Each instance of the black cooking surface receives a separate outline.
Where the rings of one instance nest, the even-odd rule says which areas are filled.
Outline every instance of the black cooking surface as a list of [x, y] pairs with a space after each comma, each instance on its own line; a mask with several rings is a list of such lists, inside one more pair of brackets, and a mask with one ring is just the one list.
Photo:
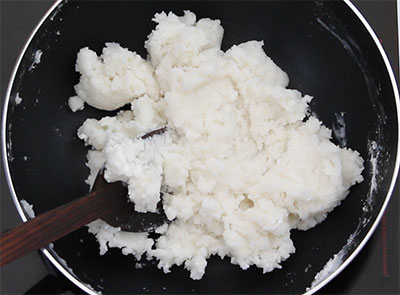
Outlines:
[[[385, 215], [379, 227], [372, 238], [352, 263], [334, 280], [318, 293], [323, 294], [400, 294], [399, 276], [399, 190], [397, 185]], [[1, 98], [3, 103], [7, 84], [12, 68], [21, 49], [26, 39], [40, 18], [51, 5], [52, 1], [7, 1], [1, 0]], [[51, 265], [36, 252], [0, 269], [0, 294], [43, 294], [78, 294], [83, 293], [56, 272]], [[370, 23], [385, 47], [396, 74], [398, 73], [397, 30], [396, 23], [396, 1], [361, 1], [355, 3]], [[1, 168], [1, 231], [20, 222], [19, 217], [9, 194], [3, 171]]]

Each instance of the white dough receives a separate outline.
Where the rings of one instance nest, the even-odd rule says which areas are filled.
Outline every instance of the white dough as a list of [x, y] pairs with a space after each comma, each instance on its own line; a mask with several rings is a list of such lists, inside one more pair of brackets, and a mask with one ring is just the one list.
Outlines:
[[84, 108], [84, 101], [78, 96], [72, 96], [74, 97], [70, 97], [68, 101], [68, 104], [71, 110], [74, 112], [85, 109]]
[[33, 209], [33, 205], [29, 204], [26, 200], [21, 200], [20, 203], [24, 211], [28, 216], [29, 218], [33, 218], [35, 217], [35, 213]]
[[96, 53], [87, 48], [82, 48], [79, 52], [77, 58], [76, 69], [81, 75], [80, 81], [75, 87], [76, 95], [90, 105], [94, 107], [106, 110], [115, 110], [130, 102], [134, 99], [146, 93], [154, 99], [158, 99], [159, 95], [158, 85], [153, 76], [153, 68], [137, 54], [123, 48], [119, 44], [113, 43], [106, 43], [106, 47], [103, 50], [102, 54], [99, 58]]
[[[223, 30], [218, 20], [202, 19], [198, 21], [193, 13], [186, 11], [182, 18], [170, 13], [156, 14], [153, 20], [158, 24], [145, 43], [149, 56], [147, 61], [114, 43], [107, 43], [100, 58], [88, 48], [83, 48], [78, 54], [76, 68], [81, 74], [80, 82], [75, 88], [78, 97], [92, 106], [106, 110], [114, 110], [130, 102], [132, 108], [113, 117], [105, 117], [100, 120], [89, 119], [78, 129], [78, 136], [93, 148], [88, 154], [88, 167], [92, 170], [87, 183], [92, 183], [98, 170], [105, 164], [107, 181], [123, 181], [128, 183], [130, 198], [140, 212], [155, 211], [163, 191], [163, 207], [171, 223], [156, 230], [162, 235], [155, 242], [144, 233], [125, 233], [99, 220], [88, 227], [98, 238], [102, 255], [111, 247], [120, 247], [124, 254], [132, 254], [139, 258], [144, 253], [159, 260], [159, 267], [168, 273], [172, 265], [182, 265], [189, 270], [192, 279], [201, 279], [205, 272], [208, 258], [213, 255], [230, 256], [231, 262], [246, 270], [252, 264], [269, 273], [296, 250], [290, 237], [291, 229], [309, 229], [322, 221], [347, 195], [351, 186], [362, 181], [363, 160], [356, 151], [336, 146], [331, 142], [332, 132], [315, 117], [305, 118], [312, 97], [288, 88], [289, 77], [264, 53], [262, 41], [251, 41], [234, 46], [224, 53], [220, 48]], [[167, 125], [167, 132], [144, 140], [140, 139], [143, 134]]]

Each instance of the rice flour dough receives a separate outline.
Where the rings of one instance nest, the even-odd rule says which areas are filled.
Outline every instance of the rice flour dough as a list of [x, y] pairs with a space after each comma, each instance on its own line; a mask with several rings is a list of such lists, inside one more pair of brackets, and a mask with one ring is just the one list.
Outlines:
[[[232, 263], [244, 269], [254, 265], [269, 273], [296, 250], [290, 237], [291, 229], [307, 230], [321, 222], [347, 195], [351, 186], [362, 181], [363, 160], [357, 152], [347, 148], [340, 148], [331, 142], [332, 132], [315, 117], [307, 115], [308, 105], [312, 98], [288, 87], [289, 77], [264, 53], [262, 41], [251, 41], [236, 45], [225, 52], [220, 49], [224, 31], [219, 20], [201, 19], [197, 21], [194, 13], [186, 10], [183, 16], [163, 12], [153, 16], [156, 27], [149, 35], [144, 45], [149, 54], [147, 60], [115, 43], [106, 43], [100, 56], [88, 48], [80, 49], [77, 58], [76, 69], [81, 75], [79, 83], [75, 87], [76, 95], [69, 100], [73, 111], [83, 109], [83, 103], [105, 110], [115, 110], [127, 104], [131, 104], [131, 110], [120, 111], [117, 116], [86, 120], [78, 131], [78, 135], [91, 149], [86, 156], [91, 173], [87, 181], [91, 185], [100, 167], [106, 166], [105, 176], [108, 182], [122, 180], [129, 185], [129, 198], [140, 212], [156, 212], [157, 203], [161, 201], [170, 223], [157, 229], [160, 237], [154, 241], [145, 233], [129, 233], [113, 227], [100, 220], [90, 223], [89, 230], [99, 239], [101, 255], [111, 247], [121, 248], [123, 254], [157, 259], [159, 268], [168, 273], [172, 265], [184, 265], [192, 279], [201, 279], [205, 272], [208, 258], [213, 255], [230, 257]], [[143, 134], [167, 125], [166, 133], [143, 140], [139, 139]]]

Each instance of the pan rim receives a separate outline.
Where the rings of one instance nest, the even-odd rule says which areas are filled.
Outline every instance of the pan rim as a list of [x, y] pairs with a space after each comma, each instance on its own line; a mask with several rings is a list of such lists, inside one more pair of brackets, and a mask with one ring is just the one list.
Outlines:
[[[391, 64], [383, 47], [374, 31], [366, 19], [350, 0], [343, 0], [344, 2], [359, 19], [373, 40], [378, 49], [383, 60], [389, 75], [395, 99], [398, 124], [398, 132], [397, 149], [395, 165], [390, 185], [383, 204], [376, 219], [371, 226], [366, 235], [350, 255], [335, 271], [309, 290], [303, 294], [308, 295], [313, 294], [325, 286], [347, 267], [365, 246], [377, 228], [383, 216], [394, 190], [399, 171], [400, 161], [400, 96], [395, 76]], [[3, 164], [5, 175], [9, 190], [15, 206], [23, 222], [26, 222], [28, 219], [17, 197], [13, 184], [8, 163], [6, 140], [6, 133], [7, 113], [10, 100], [11, 90], [15, 80], [17, 71], [24, 55], [29, 45], [39, 29], [52, 12], [56, 10], [61, 3], [67, 3], [69, 0], [57, 0], [47, 11], [30, 34], [18, 56], [17, 60], [13, 68], [7, 88], [2, 113], [1, 139]], [[58, 260], [55, 254], [52, 254], [48, 249], [42, 248], [41, 251], [58, 270], [68, 279], [83, 291], [91, 295], [98, 294], [92, 287], [84, 283], [74, 275], [62, 264]]]
[[345, 269], [361, 251], [372, 236], [379, 224], [385, 212], [394, 190], [399, 171], [400, 161], [399, 149], [400, 147], [400, 123], [399, 119], [400, 111], [400, 100], [399, 91], [394, 73], [392, 67], [385, 51], [375, 32], [366, 19], [350, 0], [344, 0], [344, 1], [352, 11], [359, 19], [367, 30], [375, 43], [382, 57], [389, 75], [395, 97], [398, 124], [398, 134], [396, 159], [393, 173], [390, 186], [383, 204], [377, 217], [368, 231], [366, 235], [346, 260], [342, 262], [338, 268], [332, 273], [308, 291], [303, 294], [305, 295], [309, 295], [313, 294], [325, 286]]
[[[30, 34], [28, 38], [25, 42], [19, 54], [16, 62], [14, 65], [6, 91], [2, 114], [1, 140], [3, 164], [5, 176], [9, 190], [15, 206], [23, 222], [29, 221], [17, 197], [13, 184], [8, 163], [6, 140], [6, 129], [8, 106], [9, 106], [11, 91], [19, 67], [23, 57], [27, 49], [37, 32], [44, 22], [50, 15], [62, 2], [66, 3], [69, 0], [57, 0], [47, 11]], [[48, 249], [42, 248], [40, 250], [55, 267], [68, 279], [86, 293], [93, 295], [98, 294], [95, 290], [90, 288], [69, 271], [56, 258]]]

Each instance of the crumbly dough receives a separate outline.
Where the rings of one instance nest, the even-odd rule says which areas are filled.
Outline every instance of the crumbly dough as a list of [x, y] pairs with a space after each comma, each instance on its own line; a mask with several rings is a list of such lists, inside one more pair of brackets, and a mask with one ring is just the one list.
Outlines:
[[[100, 120], [89, 119], [78, 129], [78, 136], [92, 147], [87, 156], [91, 173], [87, 182], [91, 184], [99, 168], [106, 166], [105, 178], [109, 181], [125, 180], [129, 187], [129, 197], [140, 212], [154, 212], [163, 191], [162, 204], [170, 223], [159, 228], [160, 237], [154, 241], [145, 233], [126, 233], [99, 220], [88, 226], [90, 230], [98, 238], [102, 255], [111, 247], [121, 248], [123, 254], [133, 254], [138, 258], [144, 254], [159, 261], [158, 266], [168, 273], [172, 265], [184, 265], [193, 279], [201, 279], [205, 272], [208, 258], [213, 255], [230, 256], [231, 262], [246, 270], [252, 264], [268, 272], [276, 268], [296, 250], [290, 237], [291, 229], [307, 230], [322, 221], [347, 195], [351, 186], [362, 181], [363, 160], [356, 151], [339, 147], [331, 142], [331, 131], [315, 117], [306, 115], [312, 97], [288, 88], [289, 77], [264, 53], [262, 41], [251, 41], [234, 46], [225, 52], [220, 49], [223, 33], [219, 20], [202, 19], [198, 21], [192, 12], [186, 11], [183, 16], [161, 13], [155, 15], [156, 28], [148, 37], [145, 46], [149, 54], [147, 60], [115, 43], [107, 43], [101, 56], [87, 48], [80, 49], [76, 66], [81, 75], [80, 83], [75, 86], [77, 97], [95, 107], [107, 110], [114, 110], [131, 103], [131, 110], [120, 111], [116, 117], [105, 117]], [[167, 125], [167, 132], [145, 140], [139, 139], [143, 134]]]

